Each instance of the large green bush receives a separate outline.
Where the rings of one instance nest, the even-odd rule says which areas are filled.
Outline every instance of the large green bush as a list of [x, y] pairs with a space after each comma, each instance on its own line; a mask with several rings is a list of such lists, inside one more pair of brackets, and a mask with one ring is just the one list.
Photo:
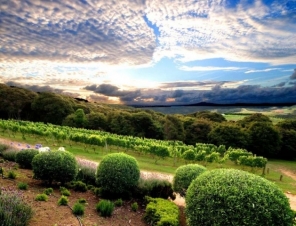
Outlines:
[[276, 185], [261, 177], [244, 171], [232, 169], [216, 169], [204, 173], [195, 179], [188, 188], [186, 196], [186, 215], [189, 226], [203, 225], [204, 226], [223, 226], [228, 225], [251, 226], [293, 226], [293, 212], [290, 207], [288, 199], [280, 189]]
[[32, 168], [32, 161], [35, 155], [36, 155], [40, 152], [38, 150], [32, 149], [27, 149], [25, 150], [24, 150], [17, 152], [16, 157], [16, 161], [20, 166], [21, 168], [30, 169]]
[[46, 181], [50, 184], [54, 181], [64, 183], [74, 180], [78, 172], [78, 167], [77, 162], [74, 156], [70, 152], [64, 151], [52, 151], [48, 152], [40, 153], [35, 156], [32, 161], [32, 166], [35, 178]]
[[97, 169], [97, 184], [101, 187], [102, 195], [108, 196], [109, 195], [117, 195], [128, 194], [137, 184], [140, 176], [140, 172], [138, 164], [135, 158], [126, 154], [122, 153], [114, 153], [108, 155], [103, 158]]
[[187, 164], [189, 165], [184, 165], [179, 167], [176, 171], [173, 180], [173, 187], [174, 191], [178, 193], [182, 196], [184, 197], [186, 195], [186, 191], [191, 183], [195, 178], [201, 174], [206, 171], [206, 168], [200, 165], [196, 164]]

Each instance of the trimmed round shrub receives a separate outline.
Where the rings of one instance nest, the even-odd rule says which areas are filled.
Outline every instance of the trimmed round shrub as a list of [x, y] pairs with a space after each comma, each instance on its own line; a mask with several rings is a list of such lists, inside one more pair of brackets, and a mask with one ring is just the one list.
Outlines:
[[35, 155], [39, 154], [39, 151], [34, 149], [28, 149], [24, 150], [17, 152], [16, 157], [16, 161], [20, 166], [22, 168], [28, 169], [32, 169], [32, 161]]
[[45, 181], [47, 181], [50, 185], [54, 181], [64, 183], [71, 181], [75, 179], [78, 172], [78, 165], [76, 160], [74, 156], [69, 152], [65, 151], [53, 151], [49, 152], [40, 153], [35, 156], [32, 161], [32, 166], [35, 179], [39, 179]]
[[109, 154], [104, 157], [99, 165], [97, 169], [97, 183], [100, 188], [101, 186], [102, 196], [117, 195], [125, 195], [130, 193], [132, 188], [136, 186], [140, 177], [140, 172], [138, 164], [135, 158], [126, 154], [122, 153], [112, 153], [114, 154]]
[[187, 164], [189, 165], [185, 165], [178, 167], [175, 173], [173, 180], [173, 187], [174, 191], [178, 193], [183, 197], [185, 197], [186, 193], [187, 190], [192, 181], [198, 176], [206, 171], [207, 169], [203, 166], [196, 164]]
[[189, 226], [201, 225], [206, 226], [222, 226], [229, 225], [252, 226], [293, 226], [293, 214], [288, 199], [280, 189], [273, 183], [261, 177], [244, 171], [232, 169], [216, 169], [204, 173], [192, 181], [187, 191], [186, 198], [186, 215]]

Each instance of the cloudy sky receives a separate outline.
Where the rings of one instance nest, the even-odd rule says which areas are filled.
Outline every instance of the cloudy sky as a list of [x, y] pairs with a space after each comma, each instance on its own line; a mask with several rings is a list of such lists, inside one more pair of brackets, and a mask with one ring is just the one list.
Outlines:
[[131, 104], [178, 104], [195, 103], [203, 101], [218, 103], [253, 102], [296, 102], [296, 0], [83, 0], [0, 0], [0, 82], [10, 85], [20, 86], [37, 91], [52, 91], [80, 97], [99, 102]]

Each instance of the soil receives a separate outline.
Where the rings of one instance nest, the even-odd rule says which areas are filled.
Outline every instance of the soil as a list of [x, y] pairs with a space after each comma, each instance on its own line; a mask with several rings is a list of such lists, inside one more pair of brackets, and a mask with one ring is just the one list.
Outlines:
[[[57, 204], [60, 197], [59, 186], [52, 187], [54, 190], [53, 194], [50, 196], [47, 202], [35, 201], [36, 195], [42, 193], [46, 186], [39, 181], [32, 178], [33, 174], [31, 170], [21, 169], [17, 169], [17, 177], [15, 180], [3, 179], [0, 177], [1, 186], [0, 187], [10, 189], [17, 189], [17, 184], [20, 182], [26, 182], [29, 186], [28, 190], [24, 191], [23, 195], [26, 202], [31, 205], [34, 211], [34, 215], [29, 224], [29, 226], [54, 226], [73, 226], [77, 225], [90, 226], [100, 225], [117, 226], [123, 226], [127, 225], [142, 226], [147, 225], [142, 219], [145, 212], [144, 206], [138, 200], [132, 200], [124, 201], [124, 205], [120, 207], [116, 207], [111, 217], [107, 218], [102, 217], [95, 211], [95, 206], [101, 200], [90, 191], [84, 192], [76, 192], [70, 189], [71, 195], [69, 198], [69, 206], [60, 206]], [[79, 219], [75, 217], [70, 208], [80, 198], [86, 199], [87, 203], [85, 210], [85, 214]], [[146, 178], [160, 178], [172, 181], [173, 175], [145, 171], [141, 171], [141, 177]], [[184, 213], [185, 200], [177, 194], [177, 198], [173, 201], [179, 206], [180, 212], [180, 225], [185, 226], [186, 224]], [[27, 144], [13, 142], [9, 140], [0, 138], [0, 143], [7, 144], [17, 149], [25, 148]], [[288, 193], [286, 194], [290, 201], [292, 209], [296, 210], [296, 196]], [[14, 168], [16, 164], [11, 162], [0, 163], [0, 166], [7, 170]], [[131, 210], [131, 204], [136, 201], [139, 203], [139, 209], [135, 212]], [[296, 180], [294, 173], [286, 170], [281, 172], [282, 173]]]

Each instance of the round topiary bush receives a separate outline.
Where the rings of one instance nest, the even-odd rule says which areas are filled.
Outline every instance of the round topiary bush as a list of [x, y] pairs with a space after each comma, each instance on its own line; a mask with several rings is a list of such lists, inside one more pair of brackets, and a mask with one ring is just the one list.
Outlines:
[[28, 169], [32, 169], [32, 161], [35, 155], [36, 155], [40, 152], [38, 150], [34, 149], [27, 149], [25, 150], [24, 150], [17, 152], [16, 157], [16, 161], [20, 166], [22, 168]]
[[101, 187], [102, 195], [107, 196], [112, 195], [113, 197], [125, 194], [129, 194], [132, 188], [136, 186], [138, 182], [140, 176], [140, 172], [138, 164], [135, 158], [126, 154], [122, 153], [115, 153], [113, 154], [109, 154], [104, 157], [97, 168], [97, 184]]
[[288, 199], [280, 189], [273, 183], [261, 177], [244, 171], [232, 169], [218, 169], [206, 172], [201, 175], [192, 181], [187, 191], [186, 198], [186, 215], [189, 226], [201, 225], [206, 226], [222, 226], [229, 225], [252, 226], [293, 226], [293, 212], [290, 207]]
[[178, 167], [175, 173], [173, 180], [173, 187], [174, 191], [178, 193], [183, 197], [186, 195], [186, 192], [189, 186], [194, 179], [198, 176], [206, 171], [206, 168], [203, 166], [196, 164], [187, 164], [189, 165], [185, 165]]
[[37, 179], [48, 181], [50, 185], [53, 181], [60, 182], [63, 184], [70, 181], [74, 180], [78, 172], [78, 165], [76, 160], [74, 156], [70, 152], [64, 151], [52, 151], [40, 153], [35, 156], [32, 161], [32, 165], [34, 176]]

